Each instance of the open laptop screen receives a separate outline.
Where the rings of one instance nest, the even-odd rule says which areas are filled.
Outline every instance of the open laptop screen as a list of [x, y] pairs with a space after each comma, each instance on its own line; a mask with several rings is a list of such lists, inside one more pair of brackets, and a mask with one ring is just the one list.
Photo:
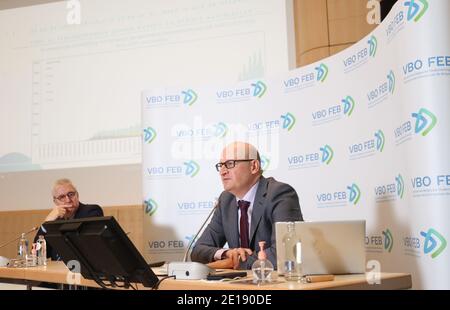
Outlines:
[[[302, 246], [301, 254], [302, 256], [302, 273], [306, 275], [313, 274], [341, 274], [364, 273], [366, 261], [365, 252], [365, 220], [355, 220], [353, 221], [331, 221], [309, 222], [295, 222], [295, 226], [296, 234], [300, 237]], [[276, 227], [277, 261], [279, 275], [284, 273], [284, 265], [285, 249], [282, 241], [287, 229], [287, 222], [277, 222]]]

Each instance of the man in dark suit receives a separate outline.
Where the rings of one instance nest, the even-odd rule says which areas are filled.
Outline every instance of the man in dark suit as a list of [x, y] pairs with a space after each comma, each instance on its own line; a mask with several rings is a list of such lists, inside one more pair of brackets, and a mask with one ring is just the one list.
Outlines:
[[[94, 217], [99, 217], [103, 216], [103, 212], [100, 206], [96, 205], [87, 205], [80, 202], [78, 191], [69, 179], [58, 179], [54, 185], [52, 191], [54, 206], [50, 213], [46, 217], [45, 221], [50, 221], [68, 219], [72, 219]], [[58, 260], [59, 256], [48, 243], [47, 245], [47, 257], [51, 257], [54, 260]], [[41, 226], [34, 240], [35, 243], [40, 235], [46, 235], [45, 229]]]
[[[247, 143], [241, 142], [233, 142], [222, 151], [221, 160], [215, 167], [220, 174], [224, 189], [218, 200], [218, 204], [211, 221], [197, 242], [191, 254], [192, 261], [206, 263], [215, 268], [251, 269], [252, 264], [257, 259], [258, 241], [265, 241], [267, 258], [276, 266], [275, 222], [284, 221], [299, 221], [303, 220], [296, 191], [290, 185], [276, 181], [274, 178], [266, 178], [262, 176], [260, 157], [255, 147]], [[228, 250], [222, 247], [228, 242]]]

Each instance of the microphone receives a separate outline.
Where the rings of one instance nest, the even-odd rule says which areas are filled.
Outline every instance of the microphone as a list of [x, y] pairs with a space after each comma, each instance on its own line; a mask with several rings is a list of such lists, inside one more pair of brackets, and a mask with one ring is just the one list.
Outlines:
[[[19, 240], [22, 236], [22, 232], [17, 238], [10, 240], [5, 243], [1, 245], [0, 244], [0, 249], [10, 244], [15, 241]], [[34, 227], [30, 230], [24, 233], [25, 236], [32, 232], [33, 232], [39, 229], [39, 226], [35, 226], [37, 227]]]
[[[2, 256], [0, 256], [0, 267], [4, 267], [8, 265], [9, 261], [10, 260]], [[22, 237], [22, 234], [20, 234], [20, 236], [11, 240], [7, 241], [7, 242], [0, 245], [0, 249], [18, 240]], [[37, 227], [34, 227], [30, 230], [24, 233], [25, 236], [39, 229], [39, 226], [35, 226]]]
[[210, 217], [211, 217], [218, 206], [218, 201], [216, 201], [212, 209], [209, 213], [207, 218], [206, 219], [202, 224], [200, 228], [194, 236], [190, 242], [186, 251], [185, 252], [183, 259], [183, 262], [187, 262], [188, 255], [190, 251], [198, 236], [202, 231], [204, 227], [209, 221]]
[[167, 272], [168, 276], [173, 276], [177, 279], [194, 280], [206, 279], [207, 277], [213, 270], [206, 265], [196, 262], [187, 262], [187, 258], [191, 248], [197, 239], [198, 236], [205, 226], [218, 206], [218, 202], [216, 201], [215, 205], [209, 213], [208, 216], [189, 244], [187, 249], [184, 254], [183, 262], [172, 262], [168, 263], [167, 268]]

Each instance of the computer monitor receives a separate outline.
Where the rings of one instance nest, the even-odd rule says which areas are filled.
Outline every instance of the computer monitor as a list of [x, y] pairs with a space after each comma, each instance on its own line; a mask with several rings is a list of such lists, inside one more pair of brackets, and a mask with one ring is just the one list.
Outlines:
[[[347, 220], [343, 221], [295, 222], [295, 230], [301, 241], [302, 273], [306, 275], [315, 274], [343, 274], [364, 273], [366, 266], [365, 239], [365, 220]], [[287, 230], [287, 222], [276, 222], [276, 236], [278, 273], [283, 275], [284, 271], [283, 263], [285, 255], [285, 249], [283, 245], [283, 237]]]
[[66, 265], [71, 261], [75, 260], [80, 263], [81, 273], [84, 278], [95, 280], [101, 287], [105, 288], [113, 286], [121, 286], [129, 287], [131, 283], [141, 283], [147, 287], [152, 287], [158, 282], [158, 278], [153, 272], [137, 249], [117, 222], [114, 217], [100, 217], [66, 220], [50, 221], [42, 224], [47, 232], [45, 238], [46, 240], [60, 256]]

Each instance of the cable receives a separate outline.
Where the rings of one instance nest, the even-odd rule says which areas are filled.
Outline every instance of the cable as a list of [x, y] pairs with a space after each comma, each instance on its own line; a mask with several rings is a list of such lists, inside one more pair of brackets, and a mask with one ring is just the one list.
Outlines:
[[156, 290], [158, 289], [160, 284], [161, 284], [161, 282], [169, 278], [173, 278], [176, 279], [176, 276], [174, 275], [170, 275], [172, 276], [166, 276], [160, 279], [152, 288], [152, 290]]
[[118, 285], [120, 284], [115, 283], [115, 287], [128, 289], [129, 288], [131, 287], [133, 290], [138, 290], [137, 284], [136, 282], [134, 287], [133, 284], [134, 283], [128, 282], [127, 282], [122, 285]]

